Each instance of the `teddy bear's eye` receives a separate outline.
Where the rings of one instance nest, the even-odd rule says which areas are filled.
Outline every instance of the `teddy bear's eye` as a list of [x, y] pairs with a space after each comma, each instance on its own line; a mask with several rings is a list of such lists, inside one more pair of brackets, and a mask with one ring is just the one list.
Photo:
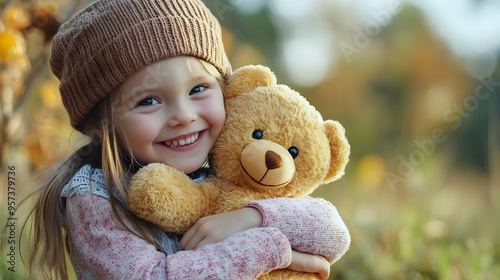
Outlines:
[[292, 157], [292, 158], [296, 159], [295, 158], [298, 156], [299, 152], [297, 148], [293, 146], [288, 149], [288, 150]]
[[263, 134], [264, 134], [262, 130], [257, 130], [259, 129], [255, 130], [254, 130], [252, 134], [252, 138], [256, 139], [258, 140], [263, 138]]

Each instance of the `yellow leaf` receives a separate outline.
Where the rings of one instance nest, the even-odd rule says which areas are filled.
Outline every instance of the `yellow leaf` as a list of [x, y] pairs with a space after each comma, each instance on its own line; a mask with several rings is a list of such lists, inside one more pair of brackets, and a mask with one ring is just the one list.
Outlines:
[[17, 31], [9, 30], [8, 31], [0, 32], [0, 63], [5, 64], [15, 62], [18, 60], [20, 56], [25, 56], [24, 39]]
[[1, 32], [0, 35], [0, 61], [5, 61], [10, 54], [17, 48], [17, 44], [13, 34], [9, 32]]
[[11, 6], [5, 9], [5, 19], [7, 24], [12, 27], [16, 29], [20, 30], [27, 27], [30, 23], [30, 17], [28, 13], [24, 8], [17, 6]]

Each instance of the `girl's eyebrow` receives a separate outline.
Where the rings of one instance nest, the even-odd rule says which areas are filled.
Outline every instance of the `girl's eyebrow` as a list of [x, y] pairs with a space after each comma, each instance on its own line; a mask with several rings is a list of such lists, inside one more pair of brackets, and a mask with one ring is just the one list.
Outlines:
[[146, 80], [143, 80], [142, 83], [138, 84], [128, 91], [129, 98], [133, 98], [138, 96], [144, 93], [144, 92], [153, 91], [164, 87], [157, 82], [148, 82], [147, 84]]
[[131, 89], [133, 90], [125, 91], [122, 89], [119, 90], [118, 94], [120, 98], [122, 104], [127, 104], [131, 106], [134, 106], [136, 102], [140, 99], [141, 95], [145, 93], [148, 89], [144, 87], [136, 86], [138, 87]]
[[[119, 95], [124, 96], [126, 93], [126, 97], [124, 101], [128, 101], [132, 100], [136, 98], [142, 94], [149, 91], [154, 91], [160, 89], [164, 87], [158, 83], [152, 83], [149, 85], [147, 85], [143, 82], [142, 84], [138, 85], [127, 92], [123, 91], [123, 87], [118, 91]], [[214, 80], [216, 79], [211, 76], [207, 75], [196, 75], [196, 76], [189, 77], [188, 82], [194, 84], [202, 82], [211, 82], [216, 81]]]
[[198, 76], [193, 76], [190, 80], [193, 82], [198, 82], [203, 81], [210, 82], [216, 79], [211, 76], [207, 75], [200, 75]]

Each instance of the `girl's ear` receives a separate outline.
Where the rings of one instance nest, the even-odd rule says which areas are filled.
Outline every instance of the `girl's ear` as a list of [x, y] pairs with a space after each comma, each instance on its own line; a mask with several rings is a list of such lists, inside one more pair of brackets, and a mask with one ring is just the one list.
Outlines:
[[266, 87], [278, 84], [277, 83], [276, 78], [273, 72], [267, 67], [260, 65], [247, 65], [239, 68], [232, 73], [227, 82], [225, 90], [225, 98], [231, 98], [239, 95], [245, 93], [250, 92], [258, 87]]
[[350, 146], [345, 135], [345, 131], [343, 127], [339, 122], [331, 120], [326, 120], [324, 123], [324, 128], [325, 132], [330, 144], [330, 148], [331, 158], [330, 165], [328, 173], [324, 179], [324, 183], [332, 182], [340, 178], [344, 174], [344, 170], [347, 164], [349, 158], [350, 150]]

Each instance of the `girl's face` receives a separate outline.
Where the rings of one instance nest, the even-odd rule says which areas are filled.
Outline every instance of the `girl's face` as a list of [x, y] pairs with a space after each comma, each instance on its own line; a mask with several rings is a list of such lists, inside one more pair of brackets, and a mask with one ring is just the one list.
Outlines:
[[205, 161], [216, 140], [221, 132], [225, 119], [225, 114], [222, 90], [216, 78], [209, 74], [196, 59], [183, 56], [179, 56], [151, 64], [127, 79], [122, 85], [118, 93], [118, 113], [122, 126], [122, 135], [130, 148], [136, 160], [143, 164], [158, 162], [166, 164], [187, 173], [197, 170]]

